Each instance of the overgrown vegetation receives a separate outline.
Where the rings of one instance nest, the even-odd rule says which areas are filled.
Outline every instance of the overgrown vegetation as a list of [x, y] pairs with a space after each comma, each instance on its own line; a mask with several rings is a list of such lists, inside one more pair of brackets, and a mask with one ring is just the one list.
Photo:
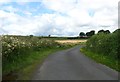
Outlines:
[[120, 29], [118, 29], [112, 33], [104, 33], [102, 32], [92, 36], [91, 38], [87, 40], [86, 45], [87, 46], [80, 51], [83, 51], [85, 54], [90, 55], [88, 56], [96, 60], [97, 60], [97, 61], [107, 65], [108, 66], [118, 71], [120, 71], [120, 69], [118, 67], [119, 63], [118, 65], [119, 62], [117, 61], [120, 61], [120, 53], [119, 55], [120, 51], [119, 50], [120, 46], [119, 41], [120, 43], [119, 37], [120, 39]]
[[49, 54], [55, 51], [68, 48], [72, 46], [73, 46], [75, 45], [70, 45], [60, 44], [54, 41], [55, 40], [46, 39], [42, 39], [38, 37], [32, 36], [9, 36], [5, 35], [7, 36], [2, 36], [2, 60], [3, 76], [7, 75], [8, 74], [19, 70], [22, 69], [27, 66], [31, 64], [34, 64], [35, 61], [39, 60], [39, 61], [43, 59]]

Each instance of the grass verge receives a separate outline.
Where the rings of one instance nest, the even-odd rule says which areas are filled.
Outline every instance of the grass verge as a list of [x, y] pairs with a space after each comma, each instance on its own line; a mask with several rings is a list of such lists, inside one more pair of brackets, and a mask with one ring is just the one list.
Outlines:
[[62, 50], [72, 47], [73, 46], [69, 46], [67, 47], [52, 48], [47, 48], [40, 51], [33, 51], [29, 56], [18, 59], [19, 60], [13, 63], [8, 63], [6, 69], [7, 67], [6, 72], [11, 72], [9, 71], [14, 69], [14, 71], [13, 71], [7, 75], [3, 76], [3, 80], [17, 80], [15, 79], [20, 80], [30, 80], [32, 77], [32, 75], [37, 68], [43, 61], [46, 57], [48, 57], [49, 54]]
[[90, 58], [97, 62], [105, 65], [115, 70], [120, 72], [119, 66], [120, 66], [118, 63], [119, 61], [114, 58], [113, 58], [110, 56], [106, 56], [101, 54], [97, 54], [87, 50], [85, 48], [81, 48], [80, 51]]
[[[44, 50], [41, 52], [37, 52], [31, 53], [33, 54], [29, 57], [28, 57], [26, 61], [29, 62], [25, 64], [27, 64], [27, 66], [21, 70], [21, 74], [18, 78], [18, 80], [30, 80], [32, 78], [33, 74], [37, 68], [37, 66], [38, 68], [40, 64], [41, 65], [45, 58], [49, 57], [47, 56], [53, 53], [61, 50], [65, 49], [67, 48], [54, 48], [52, 49], [48, 49]], [[30, 65], [28, 65], [28, 64], [29, 64]]]

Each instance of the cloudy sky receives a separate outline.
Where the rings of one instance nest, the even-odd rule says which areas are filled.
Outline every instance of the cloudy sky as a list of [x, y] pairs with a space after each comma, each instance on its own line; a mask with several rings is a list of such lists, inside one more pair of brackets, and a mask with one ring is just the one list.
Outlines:
[[79, 36], [77, 35], [81, 32], [86, 32], [91, 30], [95, 30], [97, 33], [97, 31], [102, 29], [109, 30], [112, 32], [118, 28], [117, 24], [118, 22], [118, 1], [120, 0], [32, 0], [0, 0], [0, 36], [1, 34], [20, 35], [38, 35], [45, 36], [51, 34], [49, 35], [58, 36]]

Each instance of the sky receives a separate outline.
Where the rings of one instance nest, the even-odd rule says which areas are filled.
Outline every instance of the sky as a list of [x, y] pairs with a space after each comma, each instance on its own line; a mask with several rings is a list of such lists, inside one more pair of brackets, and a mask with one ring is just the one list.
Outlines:
[[118, 1], [120, 0], [0, 0], [0, 35], [26, 35], [45, 36], [49, 36], [47, 35], [56, 36], [78, 36], [80, 32], [88, 32], [92, 30], [95, 30], [96, 32], [102, 29], [106, 30], [110, 30], [111, 32], [115, 31], [118, 27]]

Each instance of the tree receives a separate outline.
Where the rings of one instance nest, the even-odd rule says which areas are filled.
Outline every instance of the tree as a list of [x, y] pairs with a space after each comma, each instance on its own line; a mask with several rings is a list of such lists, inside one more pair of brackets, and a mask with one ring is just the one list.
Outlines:
[[111, 32], [108, 30], [99, 30], [98, 33], [102, 33], [109, 34]]
[[51, 35], [48, 35], [48, 37], [51, 37]]
[[93, 31], [92, 29], [91, 31], [86, 33], [86, 36], [89, 37], [93, 36], [95, 33], [94, 29]]
[[99, 30], [98, 33], [104, 33], [104, 30]]
[[34, 35], [30, 35], [30, 38], [34, 37], [32, 36]]
[[118, 29], [113, 32], [114, 33], [120, 33], [120, 29]]
[[82, 37], [86, 36], [85, 35], [85, 33], [84, 32], [80, 32], [79, 36]]
[[90, 32], [90, 36], [91, 36], [95, 35], [95, 31], [93, 30], [91, 31]]
[[86, 35], [88, 38], [90, 36], [90, 32], [87, 32]]
[[111, 31], [107, 30], [103, 32], [106, 34], [109, 34], [110, 32]]

